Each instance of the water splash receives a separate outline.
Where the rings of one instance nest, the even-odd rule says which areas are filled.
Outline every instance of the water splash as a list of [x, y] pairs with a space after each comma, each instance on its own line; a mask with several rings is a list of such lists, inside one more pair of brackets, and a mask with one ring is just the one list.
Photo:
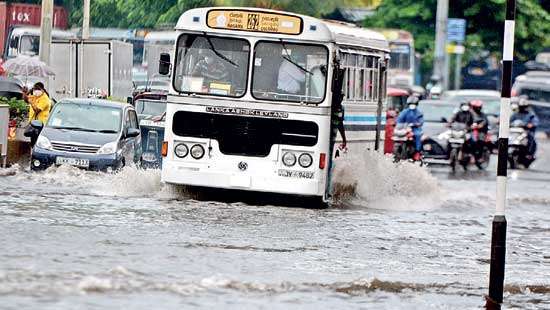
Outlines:
[[348, 155], [337, 160], [335, 164], [334, 177], [336, 197], [358, 205], [364, 205], [370, 208], [406, 211], [411, 210], [417, 211], [428, 210], [439, 207], [441, 203], [440, 199], [441, 191], [436, 178], [432, 176], [426, 168], [407, 162], [394, 163], [392, 158], [376, 152], [367, 152], [362, 155]]

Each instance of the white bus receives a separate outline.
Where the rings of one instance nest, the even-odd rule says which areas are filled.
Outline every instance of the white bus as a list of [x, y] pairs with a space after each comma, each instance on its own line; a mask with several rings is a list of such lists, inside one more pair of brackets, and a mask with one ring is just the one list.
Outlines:
[[[177, 37], [175, 55], [162, 54], [159, 72], [166, 74], [171, 67], [171, 89], [167, 99], [166, 128], [163, 150], [162, 181], [170, 184], [305, 196], [328, 202], [330, 197], [330, 170], [335, 141], [331, 127], [332, 107], [342, 102], [345, 109], [345, 123], [349, 152], [361, 153], [384, 144], [379, 141], [384, 137], [385, 68], [389, 57], [389, 46], [383, 35], [366, 29], [325, 22], [311, 17], [269, 10], [246, 8], [201, 8], [187, 11], [180, 18], [176, 27]], [[335, 78], [343, 78], [343, 89], [334, 89]]]
[[391, 53], [391, 59], [389, 63], [388, 74], [388, 85], [396, 86], [409, 87], [415, 85], [415, 73], [416, 63], [414, 43], [414, 37], [410, 32], [398, 29], [380, 29], [379, 31], [383, 34], [389, 42]]

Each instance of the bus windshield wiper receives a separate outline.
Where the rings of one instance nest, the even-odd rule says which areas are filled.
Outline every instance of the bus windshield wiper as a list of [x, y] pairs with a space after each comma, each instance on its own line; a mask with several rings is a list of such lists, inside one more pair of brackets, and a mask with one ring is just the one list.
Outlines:
[[298, 68], [304, 72], [308, 74], [312, 75], [314, 74], [302, 66], [292, 59], [288, 50], [283, 40], [281, 38], [280, 41], [286, 55], [283, 55], [282, 58], [294, 65]]
[[205, 33], [207, 32], [203, 32], [203, 34], [207, 41], [212, 51], [220, 58], [224, 60], [234, 66], [238, 68], [239, 67], [238, 64], [233, 61], [224, 55], [217, 51], [212, 42], [210, 37]]
[[119, 132], [115, 130], [106, 129], [108, 130], [98, 130], [97, 132], [101, 133], [110, 134], [115, 134]]

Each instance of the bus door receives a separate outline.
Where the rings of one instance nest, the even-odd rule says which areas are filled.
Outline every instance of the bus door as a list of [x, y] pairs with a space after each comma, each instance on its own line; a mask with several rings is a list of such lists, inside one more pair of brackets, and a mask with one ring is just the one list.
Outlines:
[[332, 181], [334, 154], [337, 135], [338, 135], [338, 122], [344, 121], [339, 119], [338, 120], [337, 112], [342, 108], [342, 104], [344, 97], [343, 88], [345, 73], [345, 69], [340, 68], [339, 62], [335, 62], [332, 84], [331, 111], [330, 132], [330, 136], [328, 160], [328, 174], [325, 193], [325, 198], [330, 198], [327, 196], [332, 195]]

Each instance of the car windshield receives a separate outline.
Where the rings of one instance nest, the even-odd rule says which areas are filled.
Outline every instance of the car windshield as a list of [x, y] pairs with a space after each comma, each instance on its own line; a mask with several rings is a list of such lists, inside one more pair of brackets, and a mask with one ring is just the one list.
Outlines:
[[203, 35], [193, 35], [189, 34], [180, 36], [178, 41], [174, 84], [174, 88], [178, 91], [187, 93], [206, 94], [231, 97], [240, 97], [244, 95], [246, 91], [250, 46], [247, 40], [227, 38], [222, 38]]
[[254, 65], [252, 85], [252, 95], [257, 99], [308, 103], [319, 104], [324, 100], [326, 91], [328, 52], [326, 47], [319, 45], [294, 44], [282, 42], [261, 42], [256, 45], [254, 56]]
[[156, 116], [161, 115], [166, 111], [166, 102], [162, 101], [154, 100], [137, 100], [136, 103], [136, 112], [140, 115], [152, 115]]
[[393, 43], [389, 46], [391, 51], [390, 54], [391, 58], [390, 59], [389, 68], [392, 69], [409, 70], [411, 66], [410, 60], [411, 54], [411, 49], [408, 44], [400, 43]]
[[21, 37], [20, 48], [20, 54], [24, 55], [33, 56], [38, 55], [39, 51], [39, 47], [40, 37], [38, 36], [34, 36], [26, 35]]
[[79, 104], [73, 103], [61, 102], [56, 104], [47, 123], [48, 127], [81, 131], [87, 131], [111, 133], [119, 133], [121, 126], [122, 109], [120, 108], [86, 104]]
[[457, 110], [458, 106], [446, 104], [428, 103], [422, 103], [418, 104], [422, 111], [424, 116], [424, 120], [427, 122], [442, 122], [443, 118], [450, 120], [455, 112]]

